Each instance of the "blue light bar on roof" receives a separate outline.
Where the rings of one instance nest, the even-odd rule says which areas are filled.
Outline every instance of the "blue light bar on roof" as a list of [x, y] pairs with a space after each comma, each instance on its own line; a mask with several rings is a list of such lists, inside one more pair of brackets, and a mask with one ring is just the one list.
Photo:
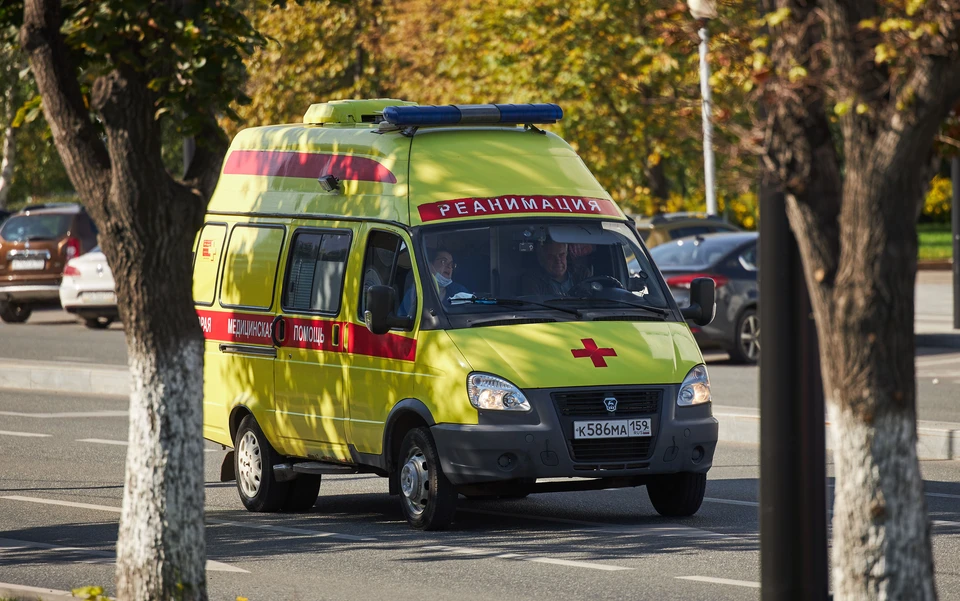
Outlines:
[[542, 103], [538, 104], [495, 104], [428, 106], [390, 106], [383, 109], [383, 119], [389, 123], [399, 126], [427, 126], [450, 125], [491, 124], [515, 125], [522, 124], [549, 124], [558, 122], [563, 116], [563, 110], [556, 104]]

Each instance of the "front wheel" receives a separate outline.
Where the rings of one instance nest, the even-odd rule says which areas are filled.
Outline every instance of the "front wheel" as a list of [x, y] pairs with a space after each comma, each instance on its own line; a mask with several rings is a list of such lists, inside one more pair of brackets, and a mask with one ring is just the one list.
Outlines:
[[29, 318], [32, 312], [32, 308], [27, 305], [15, 302], [0, 302], [0, 320], [9, 323], [23, 323]]
[[242, 502], [250, 512], [275, 512], [283, 508], [288, 496], [290, 482], [278, 482], [274, 475], [273, 466], [280, 462], [280, 457], [267, 440], [255, 418], [248, 414], [242, 421], [236, 433], [235, 442], [234, 464], [238, 491]]
[[401, 508], [409, 524], [417, 529], [428, 530], [441, 530], [452, 522], [456, 510], [457, 492], [441, 470], [438, 451], [428, 428], [420, 427], [409, 431], [404, 438], [401, 446], [398, 469], [395, 475], [399, 482]]
[[705, 493], [706, 473], [678, 473], [655, 476], [646, 486], [649, 498], [657, 512], [663, 517], [687, 517], [696, 513], [701, 506]]

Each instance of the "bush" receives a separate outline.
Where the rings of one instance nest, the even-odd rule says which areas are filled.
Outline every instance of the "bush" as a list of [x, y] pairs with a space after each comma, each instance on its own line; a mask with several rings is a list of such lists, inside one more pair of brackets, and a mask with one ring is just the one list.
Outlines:
[[951, 219], [952, 193], [952, 184], [951, 179], [937, 175], [932, 181], [924, 203], [921, 220], [926, 222], [941, 223], [949, 223]]

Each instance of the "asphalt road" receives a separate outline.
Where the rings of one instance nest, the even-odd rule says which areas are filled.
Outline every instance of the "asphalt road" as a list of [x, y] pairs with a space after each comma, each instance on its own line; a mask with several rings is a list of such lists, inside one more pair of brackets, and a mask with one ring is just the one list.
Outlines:
[[[233, 484], [217, 482], [223, 451], [211, 444], [206, 455], [208, 556], [211, 599], [233, 601], [237, 596], [269, 601], [369, 600], [406, 598], [492, 600], [515, 599], [571, 600], [578, 599], [758, 599], [759, 563], [757, 505], [758, 454], [755, 446], [726, 444], [719, 447], [702, 509], [693, 518], [671, 521], [656, 516], [643, 488], [535, 495], [520, 501], [462, 501], [453, 528], [445, 533], [420, 533], [407, 527], [396, 499], [388, 496], [385, 480], [371, 476], [326, 477], [317, 506], [308, 514], [254, 514], [244, 511]], [[113, 559], [122, 493], [126, 430], [126, 400], [0, 391], [0, 582], [65, 590], [94, 583], [113, 591]], [[933, 529], [940, 599], [960, 599], [960, 461], [923, 462]]]

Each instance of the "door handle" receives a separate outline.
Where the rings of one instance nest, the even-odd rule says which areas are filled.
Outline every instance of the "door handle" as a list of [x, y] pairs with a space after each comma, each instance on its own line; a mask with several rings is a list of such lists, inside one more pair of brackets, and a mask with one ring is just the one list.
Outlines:
[[285, 321], [282, 315], [277, 315], [272, 322], [271, 331], [271, 335], [274, 346], [279, 347], [281, 346], [285, 338]]

